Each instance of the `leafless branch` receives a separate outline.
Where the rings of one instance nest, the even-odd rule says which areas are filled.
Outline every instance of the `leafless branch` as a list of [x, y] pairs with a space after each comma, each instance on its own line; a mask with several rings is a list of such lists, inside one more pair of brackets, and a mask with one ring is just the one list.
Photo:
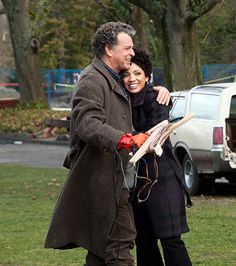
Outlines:
[[112, 14], [106, 6], [105, 6], [101, 0], [96, 0], [97, 3], [104, 12], [104, 15], [109, 19], [107, 20], [116, 21], [120, 20], [117, 18], [119, 17], [116, 17], [113, 13]]
[[152, 18], [155, 23], [160, 23], [161, 17], [162, 17], [161, 15], [163, 12], [164, 7], [161, 1], [153, 0], [128, 0], [129, 2], [138, 7], [143, 9], [146, 13], [147, 12], [151, 19]]
[[0, 15], [5, 14], [5, 9], [3, 8], [1, 9], [0, 10]]
[[219, 8], [221, 8], [224, 2], [224, 0], [210, 0], [206, 1], [206, 0], [201, 3], [203, 4], [196, 5], [195, 11], [190, 9], [187, 16], [187, 19], [193, 21], [204, 15], [210, 11], [212, 9], [218, 4], [219, 4]]

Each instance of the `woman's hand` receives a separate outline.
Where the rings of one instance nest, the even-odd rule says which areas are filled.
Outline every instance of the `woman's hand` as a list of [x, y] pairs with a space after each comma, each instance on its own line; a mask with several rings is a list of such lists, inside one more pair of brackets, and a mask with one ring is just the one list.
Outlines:
[[159, 104], [168, 105], [170, 100], [170, 92], [165, 87], [161, 86], [155, 86], [153, 89], [158, 92], [158, 94], [156, 100]]

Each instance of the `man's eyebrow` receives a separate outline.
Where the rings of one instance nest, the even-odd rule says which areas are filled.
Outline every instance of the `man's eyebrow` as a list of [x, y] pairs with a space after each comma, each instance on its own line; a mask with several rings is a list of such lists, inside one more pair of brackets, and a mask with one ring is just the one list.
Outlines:
[[133, 49], [133, 46], [131, 45], [127, 45], [123, 47], [127, 48], [131, 49], [129, 48]]

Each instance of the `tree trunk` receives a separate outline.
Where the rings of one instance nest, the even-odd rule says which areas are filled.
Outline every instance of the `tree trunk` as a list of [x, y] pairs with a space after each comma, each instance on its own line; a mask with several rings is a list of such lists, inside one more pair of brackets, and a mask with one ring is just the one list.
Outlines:
[[46, 98], [43, 93], [41, 84], [39, 63], [38, 54], [39, 45], [37, 39], [35, 39], [31, 30], [29, 14], [29, 0], [2, 0], [6, 13], [8, 19], [14, 54], [16, 69], [16, 76], [19, 84], [19, 88], [21, 97], [21, 102], [27, 103], [31, 103], [35, 101], [41, 101], [46, 103]]
[[134, 6], [132, 9], [131, 18], [132, 24], [136, 31], [135, 47], [136, 46], [140, 47], [138, 48], [147, 51], [148, 53], [150, 52], [149, 41], [149, 33], [150, 35], [149, 29], [148, 20], [145, 13], [144, 12], [141, 8]]
[[193, 21], [187, 20], [179, 10], [176, 5], [176, 0], [168, 0], [167, 3], [167, 13], [163, 16], [162, 23], [162, 36], [164, 55], [164, 67], [165, 69], [167, 86], [172, 90], [182, 90], [189, 89], [194, 86], [198, 84], [202, 83], [201, 71], [200, 66], [198, 49], [195, 30], [195, 25]]
[[1, 82], [5, 83], [9, 82], [9, 76], [8, 76], [6, 71], [10, 68], [15, 68], [15, 63], [13, 55], [13, 51], [9, 32], [9, 28], [7, 18], [1, 0], [0, 1], [0, 31], [2, 35], [0, 39], [0, 69], [4, 69], [3, 73], [1, 74], [0, 75]]
[[195, 30], [195, 21], [200, 17], [206, 14], [217, 4], [224, 0], [198, 0], [194, 1], [180, 0], [129, 0], [129, 2], [142, 8], [146, 11], [153, 20], [156, 30], [161, 32], [163, 48], [163, 58], [166, 77], [166, 84], [170, 90], [181, 90], [188, 89], [202, 82], [201, 72], [199, 58], [199, 54], [196, 40], [197, 36]]

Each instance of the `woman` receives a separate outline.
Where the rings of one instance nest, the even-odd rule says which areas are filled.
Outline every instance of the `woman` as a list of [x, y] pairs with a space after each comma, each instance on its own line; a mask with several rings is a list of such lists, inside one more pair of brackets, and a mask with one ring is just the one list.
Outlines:
[[[186, 219], [186, 215], [184, 195], [185, 188], [182, 180], [181, 170], [172, 153], [172, 147], [169, 137], [162, 146], [163, 150], [162, 156], [157, 158], [154, 152], [147, 154], [139, 161], [138, 176], [143, 178], [138, 178], [136, 187], [132, 195], [132, 205], [137, 233], [136, 244], [138, 266], [151, 266], [164, 265], [162, 259], [157, 243], [157, 239], [160, 239], [164, 255], [165, 265], [170, 266], [187, 266], [192, 265], [186, 248], [184, 243], [181, 239], [181, 234], [189, 231]], [[169, 118], [170, 106], [160, 105], [156, 100], [156, 95], [150, 82], [152, 70], [152, 66], [150, 58], [145, 52], [136, 50], [135, 55], [132, 59], [132, 64], [129, 70], [124, 72], [123, 79], [125, 87], [129, 92], [131, 97], [133, 121], [134, 129], [138, 132], [145, 132], [160, 122]]]

